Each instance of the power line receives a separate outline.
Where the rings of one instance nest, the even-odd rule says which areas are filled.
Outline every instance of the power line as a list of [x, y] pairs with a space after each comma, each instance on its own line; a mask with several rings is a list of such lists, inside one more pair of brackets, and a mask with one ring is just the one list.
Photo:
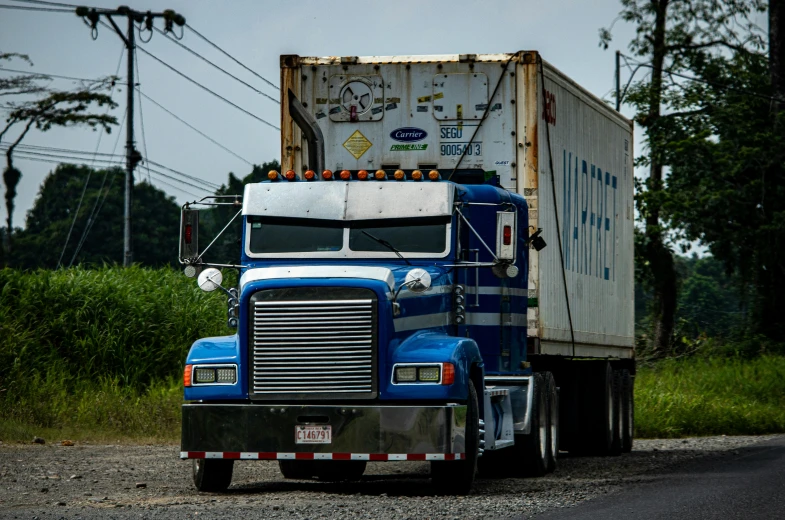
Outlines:
[[42, 0], [10, 0], [12, 1], [26, 3], [43, 5], [50, 6], [69, 8], [75, 8], [79, 6], [72, 4], [67, 4], [63, 3], [46, 1]]
[[219, 66], [195, 51], [191, 49], [176, 39], [171, 37], [165, 32], [154, 26], [155, 30], [171, 41], [215, 68], [252, 90], [278, 104], [280, 104], [280, 101], [269, 95], [263, 92]]
[[[92, 152], [68, 149], [29, 145], [19, 145], [15, 152], [20, 153], [31, 154], [37, 156], [58, 158], [68, 160], [85, 161], [81, 163], [86, 165], [86, 158], [78, 156], [81, 155], [91, 155]], [[205, 187], [216, 190], [220, 188], [221, 185], [190, 175], [153, 161], [148, 161], [154, 166], [164, 169], [191, 181], [200, 183], [204, 186], [189, 185], [202, 189]], [[93, 159], [101, 163], [118, 164], [123, 160], [113, 158], [116, 157], [120, 158], [124, 156], [120, 155], [102, 153], [97, 154], [108, 158]], [[0, 149], [5, 150], [9, 145], [4, 142], [0, 142]], [[186, 181], [172, 177], [173, 180], [186, 183]], [[44, 153], [46, 152], [56, 152], [54, 153]]]
[[144, 53], [188, 81], [199, 87], [249, 116], [267, 125], [276, 130], [280, 131], [280, 128], [243, 108], [212, 90], [180, 71], [143, 48], [138, 48]]
[[[18, 159], [36, 160], [42, 162], [46, 162], [58, 164], [69, 163], [69, 161], [77, 161], [70, 164], [76, 164], [88, 166], [86, 162], [82, 158], [70, 156], [18, 150], [16, 152]], [[178, 178], [152, 168], [149, 170], [153, 173], [173, 181], [210, 193], [210, 189]], [[105, 163], [102, 167], [120, 166], [123, 161], [114, 161], [110, 159], [97, 159], [97, 162]]]
[[[252, 162], [242, 157], [238, 154], [187, 122], [169, 110], [164, 106], [146, 94], [142, 92], [137, 87], [137, 91], [143, 97], [166, 112], [168, 114], [206, 139], [233, 156], [250, 166], [254, 166]], [[43, 73], [37, 73], [0, 67], [0, 73], [5, 71], [19, 73], [80, 81], [97, 82], [101, 80]], [[1, 107], [7, 110], [12, 110], [15, 108], [8, 106]], [[117, 77], [117, 80], [122, 80], [122, 77]]]
[[140, 95], [161, 109], [180, 122], [199, 134], [200, 135], [225, 151], [249, 165], [253, 167], [253, 163], [240, 156], [236, 153], [207, 135], [203, 132], [187, 122], [147, 95], [137, 89]]
[[184, 25], [195, 34], [209, 44], [239, 65], [260, 79], [264, 81], [269, 85], [277, 90], [280, 90], [279, 87], [245, 65], [233, 56], [203, 35], [187, 23]]
[[[143, 145], [145, 160], [145, 166], [147, 167], [148, 177], [148, 182], [150, 180], [149, 157], [146, 142], [144, 122], [142, 108], [142, 101], [140, 97], [139, 101], [140, 121]], [[138, 56], [135, 61], [136, 69], [136, 73], [137, 81], [136, 88], [141, 94], [141, 81], [140, 77], [138, 61]], [[136, 53], [136, 47], [133, 52]]]
[[[80, 155], [91, 155], [92, 152], [74, 149], [60, 148], [36, 145], [19, 144], [16, 150], [34, 152], [38, 151], [51, 152], [60, 152], [61, 154]], [[157, 162], [153, 161], [148, 161], [153, 165], [189, 179], [196, 182], [200, 182], [214, 189], [219, 189], [222, 185], [191, 175], [187, 174]], [[113, 158], [118, 157], [123, 157], [125, 156], [113, 153], [99, 153], [94, 154], [101, 156]], [[10, 143], [0, 141], [0, 147], [8, 147]], [[103, 161], [115, 162], [113, 160], [107, 159], [100, 159]]]
[[52, 12], [69, 13], [73, 13], [73, 10], [69, 9], [64, 9], [43, 7], [21, 6], [0, 4], [0, 8], [4, 9], [19, 10], [38, 12]]
[[[107, 78], [101, 79], [94, 79], [77, 77], [42, 73], [37, 72], [6, 68], [0, 65], [0, 72], [10, 72], [27, 75], [40, 76], [43, 78], [53, 78], [98, 83], [105, 82]], [[112, 78], [117, 80], [122, 79], [122, 77], [116, 76]]]

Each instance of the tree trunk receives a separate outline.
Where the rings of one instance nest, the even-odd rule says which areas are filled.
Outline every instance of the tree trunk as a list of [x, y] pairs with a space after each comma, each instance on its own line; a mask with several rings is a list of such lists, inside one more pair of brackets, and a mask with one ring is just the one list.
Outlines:
[[[771, 83], [773, 91], [773, 95], [782, 100], [785, 100], [785, 0], [769, 0], [769, 58]], [[785, 104], [781, 100], [775, 104], [779, 111]]]
[[650, 149], [650, 171], [647, 187], [649, 197], [646, 206], [645, 232], [647, 245], [646, 250], [654, 285], [654, 328], [651, 348], [657, 356], [667, 356], [670, 352], [674, 326], [678, 289], [672, 253], [665, 243], [660, 223], [660, 194], [663, 189], [663, 163], [660, 150], [659, 121], [661, 114], [663, 68], [667, 52], [665, 41], [666, 33], [666, 23], [669, 0], [651, 0], [656, 10], [655, 25], [652, 42], [652, 75], [649, 108], [645, 123]]

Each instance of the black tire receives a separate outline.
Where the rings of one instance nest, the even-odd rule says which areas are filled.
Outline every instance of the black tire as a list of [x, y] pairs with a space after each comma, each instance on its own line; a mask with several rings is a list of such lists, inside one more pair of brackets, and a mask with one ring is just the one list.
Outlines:
[[545, 388], [547, 397], [548, 413], [548, 445], [546, 471], [550, 473], [556, 470], [557, 464], [557, 460], [559, 449], [560, 434], [559, 411], [559, 394], [554, 377], [550, 371], [543, 374], [545, 381]]
[[230, 484], [232, 479], [234, 460], [220, 459], [193, 459], [193, 467], [192, 471], [193, 479], [196, 489], [201, 492], [221, 492], [226, 491]]
[[533, 392], [531, 418], [531, 429], [529, 434], [523, 435], [515, 435], [515, 442], [513, 449], [515, 460], [515, 465], [519, 467], [521, 475], [529, 477], [539, 477], [547, 474], [549, 445], [548, 438], [548, 405], [546, 381], [542, 374], [536, 373], [532, 379], [534, 387]]
[[289, 479], [296, 479], [301, 480], [314, 478], [316, 475], [315, 465], [313, 460], [279, 460], [279, 468], [284, 478]]
[[458, 461], [431, 461], [431, 479], [438, 492], [442, 494], [465, 495], [470, 493], [476, 473], [479, 447], [479, 412], [478, 397], [473, 382], [469, 381], [468, 389], [465, 442], [465, 459]]
[[622, 375], [620, 370], [613, 370], [613, 438], [609, 455], [616, 456], [620, 455], [622, 451], [622, 438], [623, 426], [622, 422], [624, 417], [621, 409], [623, 400]]
[[577, 433], [571, 451], [579, 454], [610, 455], [613, 442], [614, 420], [614, 412], [613, 372], [610, 363], [606, 362], [587, 361], [580, 364], [581, 370], [580, 386], [578, 395], [579, 403], [578, 412], [579, 420], [578, 424], [583, 427], [583, 431]]
[[621, 452], [628, 453], [632, 450], [634, 434], [634, 380], [627, 369], [621, 370], [621, 393], [622, 399], [621, 408], [622, 420], [621, 443]]

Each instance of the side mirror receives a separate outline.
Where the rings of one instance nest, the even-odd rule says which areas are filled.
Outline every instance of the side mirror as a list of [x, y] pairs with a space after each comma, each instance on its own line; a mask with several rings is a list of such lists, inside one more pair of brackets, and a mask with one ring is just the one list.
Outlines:
[[221, 288], [222, 278], [222, 274], [217, 268], [207, 268], [200, 273], [197, 280], [198, 285], [204, 292], [211, 292], [218, 288]]
[[179, 259], [181, 263], [190, 263], [195, 261], [199, 257], [198, 240], [198, 233], [199, 211], [185, 208], [181, 210], [180, 242], [179, 255]]
[[517, 235], [516, 228], [516, 212], [497, 212], [496, 256], [501, 261], [514, 262], [515, 256]]

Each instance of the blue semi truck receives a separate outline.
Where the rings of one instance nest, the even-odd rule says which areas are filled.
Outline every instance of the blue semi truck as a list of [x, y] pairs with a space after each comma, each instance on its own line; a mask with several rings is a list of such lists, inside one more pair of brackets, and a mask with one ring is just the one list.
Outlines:
[[[634, 359], [632, 325], [631, 123], [569, 81], [532, 51], [507, 54], [415, 57], [282, 58], [282, 173], [271, 171], [266, 181], [247, 185], [242, 196], [204, 200], [183, 205], [179, 260], [204, 290], [223, 290], [229, 298], [229, 325], [237, 328], [236, 335], [196, 340], [186, 358], [181, 457], [193, 459], [193, 481], [200, 491], [220, 491], [230, 486], [235, 460], [277, 460], [285, 478], [358, 479], [369, 461], [430, 461], [432, 482], [444, 493], [468, 494], [477, 473], [540, 476], [555, 469], [559, 451], [615, 455], [632, 448]], [[211, 265], [198, 246], [198, 209], [217, 204], [236, 205], [243, 232], [238, 265]], [[239, 269], [238, 287], [223, 288], [220, 268]]]

